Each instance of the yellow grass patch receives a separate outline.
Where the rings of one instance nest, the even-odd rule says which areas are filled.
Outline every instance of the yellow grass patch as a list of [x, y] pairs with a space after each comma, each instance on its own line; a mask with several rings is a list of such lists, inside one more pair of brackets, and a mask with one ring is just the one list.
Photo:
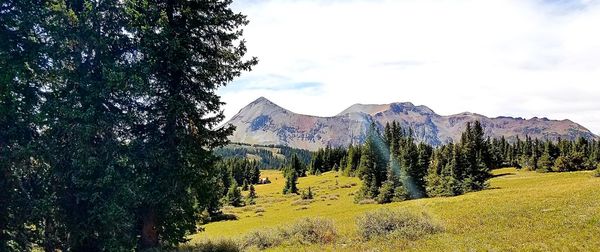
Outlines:
[[[374, 249], [388, 251], [401, 249], [410, 250], [434, 251], [497, 250], [501, 251], [512, 250], [542, 251], [557, 250], [600, 251], [600, 178], [593, 177], [591, 172], [543, 173], [520, 171], [511, 168], [495, 170], [490, 189], [455, 197], [422, 199], [384, 205], [367, 204], [363, 205], [355, 204], [353, 193], [359, 189], [360, 181], [356, 178], [345, 177], [331, 171], [320, 176], [311, 176], [299, 179], [298, 187], [302, 190], [310, 186], [315, 196], [312, 202], [298, 204], [300, 196], [280, 194], [285, 180], [279, 171], [262, 171], [262, 177], [269, 177], [273, 184], [255, 186], [258, 197], [256, 206], [245, 208], [227, 208], [225, 212], [237, 215], [240, 220], [218, 222], [205, 225], [206, 231], [190, 237], [193, 244], [209, 239], [238, 238], [253, 230], [281, 226], [305, 217], [321, 217], [333, 220], [341, 238], [334, 244], [323, 249], [353, 251]], [[365, 243], [357, 242], [356, 217], [370, 210], [380, 208], [405, 208], [428, 213], [443, 225], [444, 232], [409, 241], [403, 240], [375, 239]], [[280, 247], [273, 250], [323, 250], [320, 245], [304, 247]]]

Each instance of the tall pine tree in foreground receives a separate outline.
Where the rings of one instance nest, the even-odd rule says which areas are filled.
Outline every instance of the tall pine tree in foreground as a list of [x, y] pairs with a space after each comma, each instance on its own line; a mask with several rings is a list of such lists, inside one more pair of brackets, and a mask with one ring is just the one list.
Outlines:
[[206, 200], [214, 191], [218, 171], [213, 168], [214, 159], [211, 154], [211, 150], [226, 143], [226, 137], [233, 131], [231, 127], [216, 128], [217, 124], [223, 120], [220, 97], [214, 93], [216, 89], [229, 83], [243, 71], [248, 71], [257, 61], [243, 59], [246, 49], [240, 28], [247, 24], [246, 16], [230, 10], [231, 0], [218, 1], [131, 0], [130, 16], [134, 19], [132, 33], [134, 37], [139, 38], [140, 69], [143, 74], [146, 91], [143, 96], [142, 118], [136, 128], [134, 146], [139, 154], [136, 169], [142, 191], [139, 196], [140, 202], [136, 211], [139, 224], [140, 248], [175, 245], [186, 240], [185, 235], [196, 230], [197, 214], [207, 206]]
[[[50, 179], [52, 193], [49, 204], [53, 205], [46, 217], [45, 235], [54, 236], [63, 243], [54, 249], [81, 251], [117, 250], [135, 246], [133, 205], [135, 201], [136, 187], [125, 140], [130, 138], [128, 131], [134, 116], [136, 82], [131, 80], [129, 76], [135, 76], [135, 72], [123, 58], [135, 51], [130, 36], [122, 31], [128, 24], [123, 1], [114, 0], [100, 1], [82, 0], [77, 1], [49, 1], [42, 7], [50, 9], [40, 25], [46, 36], [46, 57], [50, 61], [43, 95], [46, 101], [41, 107], [43, 118], [43, 145], [44, 161], [51, 169]], [[46, 244], [48, 250], [54, 245]]]
[[43, 1], [37, 0], [5, 0], [0, 5], [0, 251], [26, 251], [31, 249], [31, 242], [41, 238], [42, 225], [40, 206], [44, 205], [45, 189], [47, 185], [47, 167], [41, 165], [36, 148], [39, 139], [37, 111], [41, 103], [42, 70], [48, 65], [42, 60], [43, 54], [43, 37], [40, 30], [36, 29], [47, 11], [43, 6]]

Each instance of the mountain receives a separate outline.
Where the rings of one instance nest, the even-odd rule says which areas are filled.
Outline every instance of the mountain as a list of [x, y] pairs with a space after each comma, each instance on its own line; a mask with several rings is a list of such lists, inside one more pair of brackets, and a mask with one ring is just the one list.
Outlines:
[[518, 137], [522, 139], [527, 135], [533, 138], [557, 140], [558, 138], [571, 139], [582, 137], [590, 139], [598, 137], [582, 126], [569, 120], [552, 120], [536, 117], [529, 119], [506, 117], [489, 118], [482, 115], [468, 112], [447, 116], [439, 115], [426, 106], [416, 106], [409, 102], [385, 104], [355, 104], [333, 117], [322, 117], [298, 114], [283, 108], [263, 97], [260, 97], [240, 110], [227, 124], [233, 125], [237, 128], [230, 138], [232, 142], [267, 145], [281, 145], [304, 149], [313, 150], [326, 146], [346, 146], [351, 143], [355, 144], [364, 142], [366, 132], [372, 121], [381, 129], [387, 122], [398, 121], [404, 129], [412, 129], [417, 140], [424, 141], [435, 146], [458, 140], [465, 127], [467, 122], [479, 120], [485, 128], [486, 135], [493, 138], [504, 136], [510, 141]]

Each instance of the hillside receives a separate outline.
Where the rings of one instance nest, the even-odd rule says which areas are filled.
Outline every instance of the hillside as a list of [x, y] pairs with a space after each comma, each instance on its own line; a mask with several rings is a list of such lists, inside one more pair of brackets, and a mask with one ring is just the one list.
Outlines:
[[[600, 202], [597, 197], [600, 193], [600, 179], [592, 177], [590, 172], [552, 173], [538, 173], [507, 168], [494, 171], [495, 177], [490, 180], [490, 189], [455, 197], [441, 198], [427, 198], [383, 205], [368, 204], [362, 205], [353, 203], [353, 194], [360, 186], [360, 181], [356, 178], [340, 176], [333, 171], [322, 175], [300, 178], [298, 186], [303, 189], [311, 186], [315, 193], [315, 201], [309, 204], [297, 204], [299, 196], [281, 196], [284, 181], [279, 171], [264, 171], [262, 176], [271, 178], [272, 184], [255, 186], [258, 196], [257, 205], [240, 208], [226, 208], [225, 211], [236, 215], [239, 220], [215, 222], [205, 225], [205, 231], [192, 236], [190, 244], [202, 243], [208, 240], [237, 239], [254, 230], [285, 226], [303, 217], [321, 217], [333, 220], [339, 233], [336, 241], [325, 246], [292, 244], [276, 247], [274, 251], [396, 251], [400, 249], [425, 251], [599, 251], [600, 241], [597, 237], [600, 232]], [[399, 239], [379, 239], [363, 242], [357, 240], [355, 218], [366, 212], [381, 208], [390, 209], [407, 209], [427, 212], [444, 226], [443, 232], [411, 241]]]
[[236, 158], [248, 158], [246, 159], [257, 161], [260, 169], [270, 168], [270, 169], [284, 166], [295, 154], [303, 164], [308, 164], [310, 161], [312, 153], [310, 151], [302, 149], [297, 149], [285, 146], [277, 146], [271, 145], [267, 146], [261, 145], [253, 145], [236, 143], [232, 143], [220, 148], [215, 149], [215, 154], [223, 159]]
[[362, 143], [366, 131], [372, 121], [381, 129], [387, 122], [398, 121], [403, 128], [413, 130], [417, 140], [424, 141], [435, 146], [450, 142], [456, 142], [463, 131], [467, 122], [479, 120], [485, 128], [486, 135], [492, 137], [505, 137], [509, 140], [513, 140], [518, 137], [523, 138], [527, 135], [534, 138], [555, 140], [559, 138], [572, 140], [581, 137], [590, 139], [598, 137], [580, 125], [569, 120], [551, 120], [544, 118], [535, 118], [528, 119], [508, 117], [489, 118], [485, 116], [469, 112], [446, 116], [437, 114], [427, 106], [416, 106], [409, 102], [385, 104], [355, 104], [335, 116], [329, 117], [321, 117], [298, 114], [281, 107], [265, 98], [260, 97], [239, 111], [228, 123], [236, 127], [234, 134], [230, 137], [231, 141], [251, 144], [274, 145], [283, 145], [297, 148], [313, 150], [326, 146], [346, 146], [352, 143]]

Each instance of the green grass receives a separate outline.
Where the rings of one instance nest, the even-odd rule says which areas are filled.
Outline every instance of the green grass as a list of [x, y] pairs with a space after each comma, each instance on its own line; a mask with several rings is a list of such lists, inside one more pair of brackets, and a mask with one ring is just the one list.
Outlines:
[[[285, 247], [279, 247], [272, 250], [337, 250], [354, 251], [373, 250], [394, 251], [398, 249], [428, 251], [510, 250], [527, 251], [600, 251], [600, 178], [593, 177], [591, 172], [551, 173], [540, 173], [507, 169], [493, 171], [497, 176], [491, 180], [491, 189], [455, 197], [422, 199], [384, 205], [361, 205], [353, 203], [353, 193], [359, 189], [360, 181], [356, 178], [345, 177], [332, 172], [300, 179], [298, 186], [302, 189], [311, 187], [316, 196], [313, 202], [301, 202], [298, 196], [285, 196], [281, 194], [284, 180], [278, 171], [263, 171], [263, 177], [269, 177], [273, 184], [255, 186], [259, 197], [255, 206], [240, 208], [226, 208], [224, 212], [236, 214], [240, 220], [218, 222], [205, 225], [205, 232], [191, 236], [191, 244], [212, 240], [227, 238], [237, 239], [253, 230], [286, 225], [304, 217], [323, 217], [334, 221], [340, 237], [336, 242], [325, 247], [321, 245]], [[445, 231], [414, 240], [390, 239], [383, 238], [360, 242], [356, 228], [356, 218], [368, 211], [381, 208], [401, 208], [426, 212], [443, 225]]]

